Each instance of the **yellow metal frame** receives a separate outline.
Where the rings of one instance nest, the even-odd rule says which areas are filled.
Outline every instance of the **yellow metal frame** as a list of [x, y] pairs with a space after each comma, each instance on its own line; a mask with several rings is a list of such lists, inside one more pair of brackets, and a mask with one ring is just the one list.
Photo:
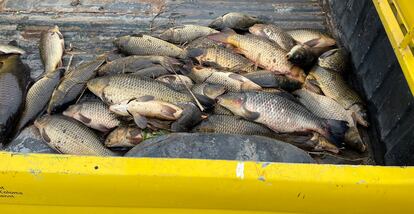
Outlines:
[[383, 24], [389, 39], [403, 71], [411, 91], [414, 96], [414, 58], [413, 54], [414, 46], [414, 4], [413, 0], [373, 0], [375, 6], [378, 13]]
[[31, 154], [17, 154], [0, 152], [0, 210], [4, 213], [41, 213], [57, 211], [61, 213], [89, 213], [93, 211], [103, 213], [125, 212], [156, 213], [265, 213], [396, 213], [412, 213], [414, 185], [414, 168], [366, 166], [355, 166], [246, 162], [205, 160], [104, 157], [86, 157], [63, 155]]

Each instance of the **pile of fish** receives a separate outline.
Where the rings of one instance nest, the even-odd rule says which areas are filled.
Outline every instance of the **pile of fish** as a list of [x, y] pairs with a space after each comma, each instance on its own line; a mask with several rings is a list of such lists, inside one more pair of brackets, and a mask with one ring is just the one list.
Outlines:
[[360, 136], [358, 126], [368, 126], [363, 102], [356, 92], [347, 84], [343, 77], [348, 70], [347, 52], [337, 46], [336, 41], [325, 33], [307, 29], [286, 30], [251, 15], [239, 13], [227, 13], [211, 22], [210, 26], [187, 25], [177, 26], [154, 35], [140, 34], [126, 35], [113, 40], [120, 57], [110, 57], [114, 52], [102, 53], [95, 59], [67, 69], [62, 64], [62, 57], [65, 52], [64, 37], [57, 26], [42, 32], [39, 44], [40, 54], [44, 67], [44, 74], [34, 81], [30, 81], [30, 69], [21, 62], [20, 57], [25, 51], [10, 45], [1, 45], [0, 68], [0, 143], [6, 145], [26, 127], [33, 129], [32, 123], [37, 128], [45, 144], [56, 151], [63, 154], [109, 156], [118, 155], [118, 149], [128, 150], [145, 140], [167, 135], [173, 132], [238, 134], [263, 136], [292, 144], [307, 151], [325, 151], [338, 154], [344, 149], [352, 149], [363, 153], [367, 148]]

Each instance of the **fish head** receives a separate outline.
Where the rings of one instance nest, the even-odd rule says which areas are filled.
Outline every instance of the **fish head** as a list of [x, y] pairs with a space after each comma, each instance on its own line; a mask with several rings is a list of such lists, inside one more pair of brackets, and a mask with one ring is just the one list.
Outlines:
[[208, 68], [200, 66], [194, 66], [191, 71], [190, 76], [193, 77], [196, 82], [202, 82], [206, 80], [211, 74], [215, 72], [215, 69], [211, 68]]
[[123, 126], [125, 127], [119, 127], [109, 134], [105, 141], [105, 146], [110, 147], [133, 146], [141, 142], [143, 139], [142, 133], [140, 129], [135, 127], [129, 127]]
[[208, 26], [208, 27], [218, 30], [220, 30], [224, 28], [224, 23], [223, 16], [219, 17], [212, 21]]
[[143, 134], [142, 130], [136, 127], [129, 127], [127, 130], [127, 134], [125, 135], [127, 139], [130, 144], [136, 145], [142, 141], [143, 139]]
[[246, 95], [243, 93], [227, 93], [225, 94], [220, 96], [216, 99], [218, 104], [228, 109], [234, 113], [235, 114], [240, 116], [244, 116], [244, 105], [246, 101]]
[[289, 61], [296, 65], [303, 65], [309, 62], [314, 60], [314, 57], [310, 50], [304, 45], [296, 45], [288, 52], [287, 57], [288, 61]]
[[99, 77], [88, 81], [87, 84], [87, 88], [93, 93], [97, 96], [101, 98], [102, 99], [104, 94], [104, 90], [109, 84], [109, 78], [104, 76], [105, 77]]
[[51, 116], [47, 115], [44, 116], [39, 118], [34, 121], [34, 125], [39, 131], [42, 137], [45, 141], [50, 142], [50, 138], [48, 136], [46, 132], [46, 127], [50, 121], [51, 120]]
[[169, 40], [174, 37], [174, 29], [168, 29], [166, 30], [159, 35], [159, 37], [160, 39], [168, 41]]
[[259, 36], [266, 36], [265, 31], [264, 33], [265, 25], [263, 24], [255, 24], [249, 28], [249, 32], [252, 34]]
[[214, 84], [206, 84], [204, 88], [203, 89], [203, 93], [208, 97], [212, 99], [214, 99], [219, 96], [225, 93], [226, 91], [226, 87], [222, 85]]
[[124, 36], [114, 39], [113, 44], [119, 48], [120, 49], [124, 49], [127, 45], [128, 47], [128, 43], [131, 37], [129, 36]]
[[109, 110], [115, 113], [116, 114], [123, 116], [130, 116], [130, 113], [128, 111], [128, 106], [129, 100], [124, 100], [126, 101], [121, 101], [120, 103], [114, 104], [109, 107]]
[[316, 151], [329, 151], [335, 154], [338, 154], [339, 152], [339, 148], [333, 144], [330, 143], [327, 139], [320, 135], [316, 133], [315, 132], [313, 136], [310, 140], [310, 141], [315, 143], [316, 144], [314, 148], [312, 148]]
[[366, 111], [363, 107], [362, 105], [358, 104], [354, 104], [354, 105], [350, 107], [350, 111], [352, 112], [352, 116], [356, 122], [362, 125], [362, 126], [367, 127], [369, 126], [369, 124], [367, 120], [367, 115]]

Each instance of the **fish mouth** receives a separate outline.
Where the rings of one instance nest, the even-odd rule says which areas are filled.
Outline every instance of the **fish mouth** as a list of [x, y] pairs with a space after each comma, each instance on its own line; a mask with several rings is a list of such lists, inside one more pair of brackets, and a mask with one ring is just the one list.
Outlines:
[[121, 103], [119, 104], [115, 104], [110, 106], [109, 109], [111, 111], [122, 116], [128, 116], [130, 115], [128, 111], [128, 107], [127, 103]]

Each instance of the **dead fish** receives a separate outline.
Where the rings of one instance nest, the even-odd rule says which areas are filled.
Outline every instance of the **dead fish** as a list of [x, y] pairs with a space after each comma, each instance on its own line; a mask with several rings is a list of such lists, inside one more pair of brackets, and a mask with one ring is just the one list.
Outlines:
[[366, 127], [369, 125], [366, 119], [366, 111], [362, 104], [363, 102], [359, 95], [351, 88], [347, 85], [345, 81], [339, 73], [337, 72], [322, 68], [316, 65], [310, 72], [307, 78], [311, 83], [318, 86], [322, 91], [325, 95], [333, 99], [339, 103], [342, 107], [353, 112], [353, 116], [356, 121], [360, 124]]
[[249, 28], [249, 32], [255, 35], [264, 37], [269, 39], [275, 42], [283, 49], [286, 51], [290, 51], [296, 44], [296, 41], [288, 34], [282, 29], [272, 24], [256, 24]]
[[220, 17], [217, 18], [209, 24], [209, 27], [219, 30], [225, 29], [226, 28], [230, 28], [240, 30], [247, 30], [247, 29], [255, 24], [263, 23], [265, 21], [261, 19], [261, 18], [242, 13], [235, 12], [231, 12], [225, 14]]
[[46, 108], [49, 101], [52, 95], [54, 89], [59, 83], [62, 72], [59, 70], [55, 70], [57, 71], [45, 73], [44, 76], [37, 81], [32, 85], [28, 91], [24, 106], [24, 109], [20, 118], [18, 125], [18, 130], [21, 130], [25, 125], [33, 120]]
[[231, 44], [231, 45], [235, 46], [237, 51], [241, 53], [260, 67], [270, 71], [273, 71], [279, 74], [283, 74], [289, 77], [297, 80], [303, 83], [305, 79], [305, 75], [302, 69], [298, 67], [291, 64], [286, 58], [287, 52], [281, 48], [273, 42], [261, 37], [253, 35], [241, 35], [237, 34], [233, 31], [224, 31], [221, 33], [213, 34], [207, 37], [215, 41]]
[[38, 128], [43, 139], [49, 146], [53, 148], [57, 151], [64, 154], [81, 155], [110, 156], [115, 155], [110, 150], [104, 147], [99, 138], [92, 130], [85, 126], [81, 123], [71, 118], [58, 115], [46, 115], [36, 120], [34, 124]]
[[207, 36], [203, 36], [203, 37], [198, 38], [190, 42], [185, 46], [187, 50], [193, 49], [196, 48], [208, 48], [219, 47], [220, 45], [214, 41], [207, 38]]
[[112, 148], [117, 147], [133, 147], [143, 141], [149, 139], [159, 136], [164, 135], [169, 133], [165, 130], [153, 131], [146, 129], [142, 130], [139, 128], [135, 126], [131, 125], [124, 125], [117, 128], [110, 133], [107, 137], [105, 141], [105, 146], [108, 147]]
[[191, 88], [193, 85], [193, 81], [188, 77], [184, 75], [178, 75], [173, 74], [169, 75], [164, 75], [157, 78], [155, 79], [162, 82], [163, 82], [167, 84], [176, 90], [181, 91], [186, 90], [186, 88], [184, 85], [184, 84], [189, 88]]
[[247, 78], [235, 73], [229, 72], [222, 72], [217, 70], [213, 68], [207, 68], [198, 66], [194, 66], [192, 70], [190, 75], [196, 82], [200, 83], [204, 82], [226, 86], [226, 90], [236, 92], [250, 90], [261, 90], [262, 88], [258, 85]]
[[4, 55], [0, 57], [0, 100], [1, 98], [0, 107], [0, 145], [8, 143], [9, 139], [14, 132], [19, 113], [23, 105], [26, 94], [26, 90], [30, 80], [30, 69], [23, 63], [18, 55]]
[[114, 147], [132, 147], [138, 144], [143, 141], [143, 132], [140, 128], [133, 126], [120, 126], [111, 132], [106, 138], [104, 145], [111, 148]]
[[293, 30], [286, 31], [287, 35], [288, 34], [295, 40], [300, 44], [304, 44], [310, 47], [328, 47], [333, 46], [337, 43], [334, 39], [327, 35], [317, 30], [309, 29], [297, 29]]
[[319, 117], [327, 119], [330, 119], [346, 121], [348, 124], [349, 128], [345, 135], [345, 143], [353, 148], [355, 148], [362, 152], [365, 151], [366, 147], [361, 138], [356, 127], [356, 124], [352, 116], [353, 112], [349, 110], [347, 110], [334, 100], [328, 97], [314, 93], [305, 89], [301, 89], [292, 93], [298, 97], [299, 101], [304, 105], [313, 113]]
[[257, 135], [266, 136], [270, 137], [274, 135], [274, 132], [265, 126], [264, 125], [249, 121], [236, 116], [220, 115], [211, 115], [205, 120], [204, 120], [198, 125], [192, 129], [192, 132], [200, 132], [219, 133], [230, 134], [253, 135]]
[[317, 53], [314, 53], [310, 47], [305, 45], [300, 44], [295, 46], [287, 53], [287, 58], [289, 62], [302, 68], [306, 70], [308, 70], [313, 66], [314, 66], [317, 60]]
[[214, 100], [214, 99], [220, 95], [221, 95], [226, 92], [226, 87], [222, 85], [217, 84], [205, 83], [198, 83], [200, 84], [195, 84], [191, 89], [192, 92], [194, 93], [203, 95], [208, 97]]
[[108, 62], [99, 69], [98, 74], [100, 76], [110, 75], [124, 73], [134, 73], [138, 72], [143, 69], [150, 68], [154, 66], [158, 66], [159, 65], [170, 71], [176, 66], [180, 64], [178, 60], [170, 57], [164, 56], [130, 56], [121, 58]]
[[[99, 97], [105, 102], [110, 105], [119, 103], [123, 101], [141, 97], [148, 95], [153, 96], [158, 100], [175, 104], [182, 103], [195, 102], [190, 94], [179, 92], [171, 88], [166, 84], [156, 80], [148, 78], [125, 74], [116, 74], [118, 75], [107, 76], [96, 78], [88, 81], [87, 86], [90, 91]], [[204, 96], [197, 96], [197, 99], [207, 108], [211, 107], [214, 103], [214, 101]]]
[[302, 84], [298, 81], [288, 78], [284, 75], [276, 74], [274, 72], [263, 70], [245, 74], [242, 75], [245, 77], [264, 88], [279, 88], [288, 91], [292, 91], [300, 88]]
[[347, 69], [348, 61], [349, 63], [348, 56], [345, 50], [341, 49], [332, 49], [322, 54], [318, 59], [318, 66], [328, 69], [344, 74]]
[[246, 72], [253, 72], [257, 69], [254, 68], [254, 63], [242, 56], [226, 48], [218, 47], [212, 47], [214, 48], [196, 49], [192, 49], [188, 50], [188, 56], [194, 58], [198, 60], [200, 64], [204, 65], [213, 66], [220, 68], [230, 69], [228, 70], [237, 72], [240, 70]]
[[0, 44], [0, 54], [18, 54], [23, 55], [27, 53], [22, 49], [18, 47], [12, 45], [6, 44]]
[[88, 101], [90, 102], [85, 102], [78, 104], [72, 105], [66, 109], [63, 113], [65, 116], [73, 118], [81, 122], [85, 125], [99, 131], [104, 132], [108, 132], [114, 128], [120, 125], [120, 121], [115, 114], [110, 111], [107, 105], [100, 101]]
[[218, 31], [214, 29], [208, 27], [196, 25], [183, 25], [181, 26], [176, 26], [168, 29], [161, 33], [159, 37], [161, 39], [172, 43], [181, 44], [190, 42], [200, 37], [209, 35], [213, 33], [218, 33]]
[[111, 105], [109, 109], [113, 112], [119, 115], [124, 116], [132, 116], [136, 124], [141, 128], [147, 128], [147, 121], [145, 117], [147, 117], [165, 120], [176, 120], [181, 117], [183, 110], [179, 107], [173, 104], [159, 100], [155, 100], [154, 96], [147, 95], [135, 99], [122, 101], [121, 103]]
[[240, 116], [248, 120], [263, 124], [270, 128], [276, 132], [288, 133], [297, 132], [310, 132], [310, 131], [319, 133], [325, 137], [331, 142], [337, 145], [342, 145], [342, 141], [347, 128], [346, 122], [335, 120], [329, 120], [318, 117], [312, 113], [297, 101], [293, 100], [290, 95], [285, 92], [277, 93], [255, 92], [242, 92], [238, 93], [229, 93], [222, 95], [217, 98], [219, 104], [230, 110], [236, 115]]
[[73, 101], [85, 90], [87, 81], [96, 76], [97, 69], [105, 62], [105, 56], [101, 56], [94, 60], [89, 62], [85, 62], [73, 69], [68, 72], [62, 79], [58, 86], [53, 92], [47, 110], [49, 114], [53, 111], [60, 107]]
[[40, 38], [40, 45], [39, 43], [40, 54], [43, 64], [45, 68], [45, 73], [52, 72], [60, 65], [62, 64], [62, 58], [64, 51], [65, 47], [64, 46], [64, 40], [63, 36], [59, 30], [58, 26], [54, 26], [54, 27], [42, 32]]
[[135, 72], [130, 74], [136, 75], [141, 77], [156, 78], [165, 75], [170, 74], [170, 73], [167, 69], [160, 65], [155, 65], [150, 67], [138, 70]]
[[114, 44], [124, 53], [130, 55], [153, 55], [168, 56], [178, 58], [185, 58], [186, 54], [184, 50], [180, 48], [175, 45], [154, 37], [146, 35], [138, 34], [129, 36], [125, 36], [115, 39]]

